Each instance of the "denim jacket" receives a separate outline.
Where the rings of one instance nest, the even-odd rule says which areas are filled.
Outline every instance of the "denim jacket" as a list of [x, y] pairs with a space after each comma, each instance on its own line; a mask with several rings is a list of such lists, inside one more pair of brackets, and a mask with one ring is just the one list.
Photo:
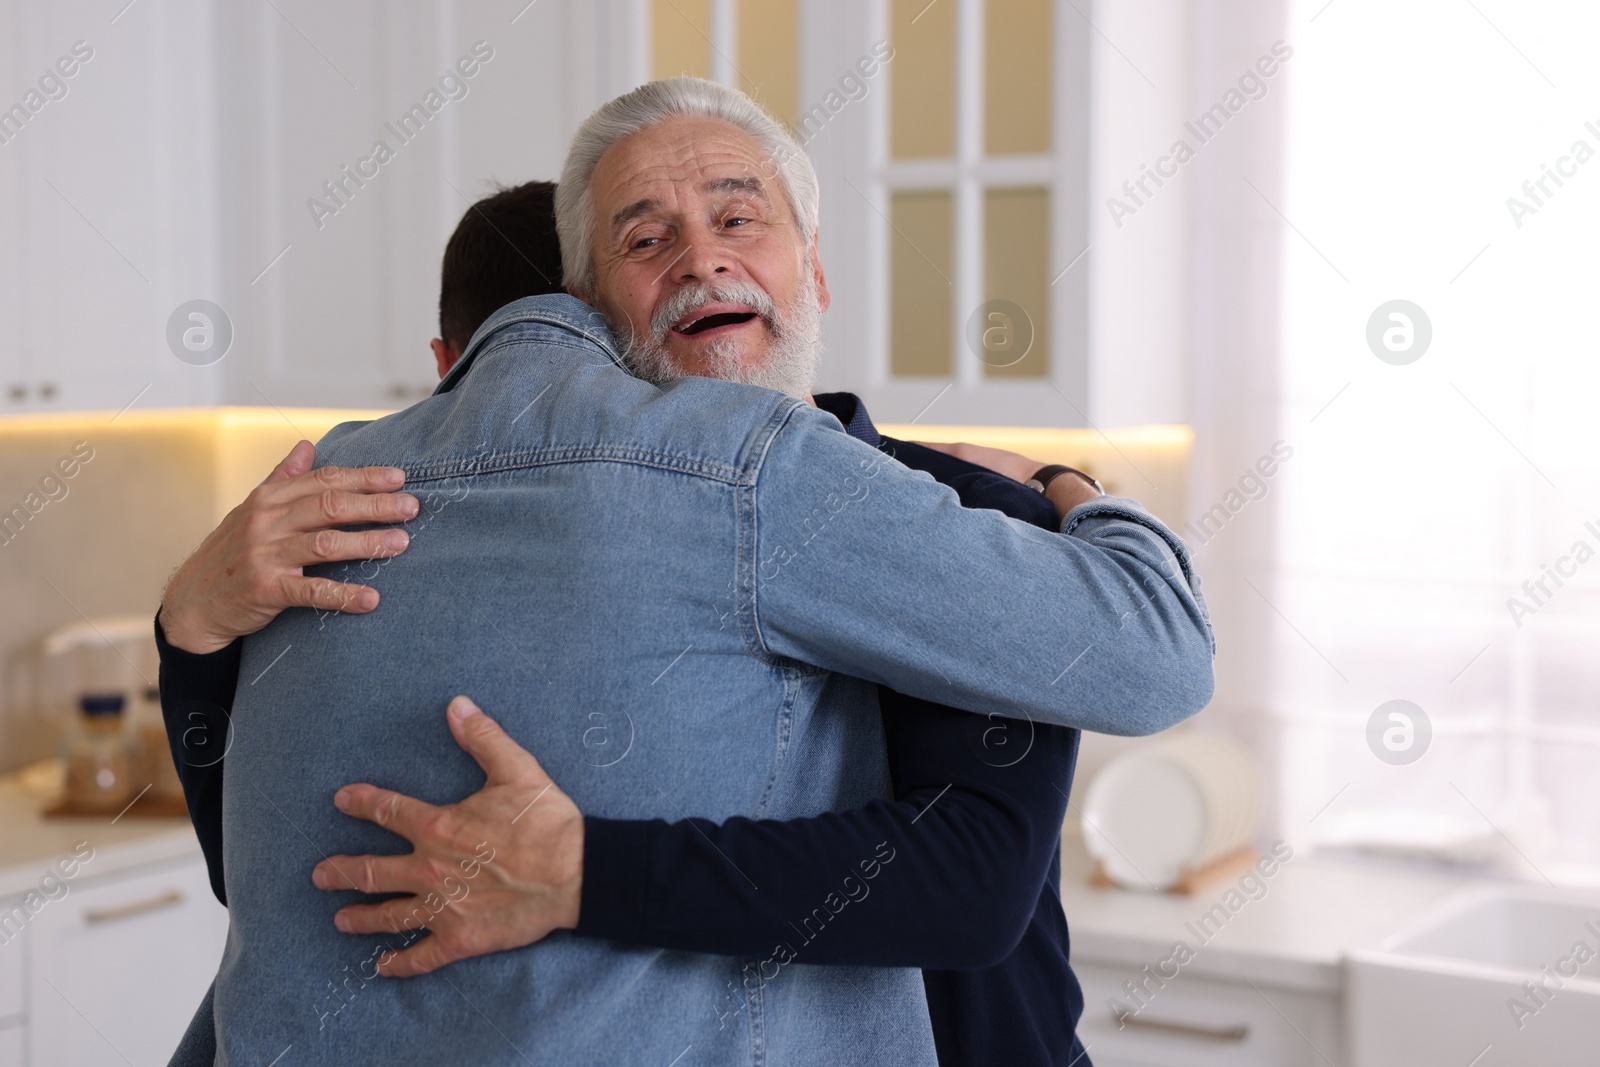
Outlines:
[[[407, 935], [345, 936], [333, 929], [332, 912], [359, 897], [314, 890], [308, 871], [323, 855], [408, 851], [402, 838], [339, 814], [330, 801], [338, 786], [364, 780], [443, 804], [478, 789], [482, 772], [449, 738], [442, 711], [453, 694], [471, 693], [589, 814], [614, 818], [795, 818], [890, 795], [874, 682], [958, 708], [1124, 734], [1158, 731], [1200, 710], [1211, 694], [1212, 633], [1181, 542], [1130, 502], [1103, 498], [1072, 511], [1058, 534], [960, 505], [953, 492], [846, 435], [835, 418], [775, 392], [698, 377], [656, 387], [623, 372], [611, 338], [590, 307], [558, 295], [518, 300], [488, 320], [432, 398], [379, 421], [335, 427], [319, 447], [319, 463], [399, 465], [422, 504], [408, 552], [391, 560], [319, 568], [319, 574], [376, 585], [384, 605], [366, 617], [292, 609], [245, 643], [224, 792], [224, 845], [231, 928], [213, 999], [219, 1062], [368, 1062], [384, 1049], [403, 1062], [618, 1064], [933, 1064], [935, 1057], [920, 975], [915, 969], [807, 966], [803, 949], [748, 961], [580, 940], [558, 933], [527, 949], [480, 957], [410, 981], [374, 978], [373, 962]], [[850, 897], [842, 889], [794, 920], [814, 939]], [[892, 856], [879, 849], [840, 877], [895, 878]], [[464, 859], [461, 876], [432, 900], [471, 891], [475, 869]]]

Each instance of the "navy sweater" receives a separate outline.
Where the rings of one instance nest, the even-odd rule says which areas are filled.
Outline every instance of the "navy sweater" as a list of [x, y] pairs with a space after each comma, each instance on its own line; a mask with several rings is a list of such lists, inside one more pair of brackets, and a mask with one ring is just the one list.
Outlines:
[[[921, 967], [941, 1066], [1091, 1067], [1074, 1032], [1084, 1001], [1068, 961], [1068, 933], [1059, 893], [1059, 833], [1072, 783], [1079, 733], [1072, 729], [956, 711], [879, 687], [894, 799], [802, 820], [632, 821], [586, 817], [583, 892], [577, 934], [634, 944], [738, 956], [757, 968], [770, 961]], [[221, 792], [231, 706], [239, 670], [240, 643], [206, 657], [187, 654], [167, 644], [158, 624], [162, 702], [171, 746], [217, 898], [226, 904], [222, 862]], [[823, 393], [814, 398], [857, 438], [952, 487], [967, 507], [994, 509], [1048, 529], [1059, 530], [1060, 519], [1049, 500], [1014, 481], [936, 451], [880, 436], [856, 396]], [[893, 876], [860, 881], [848, 895], [841, 885], [865, 857], [892, 858]]]

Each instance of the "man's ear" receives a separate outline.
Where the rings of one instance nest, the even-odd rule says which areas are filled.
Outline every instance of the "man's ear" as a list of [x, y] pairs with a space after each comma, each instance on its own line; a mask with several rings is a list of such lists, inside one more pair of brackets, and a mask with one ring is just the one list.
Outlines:
[[811, 264], [818, 295], [818, 305], [819, 311], [826, 311], [831, 304], [831, 296], [828, 289], [819, 253], [819, 235], [814, 234], [810, 251]]
[[462, 355], [453, 342], [448, 344], [441, 339], [436, 338], [430, 341], [430, 346], [435, 357], [438, 375], [441, 379], [445, 377]]

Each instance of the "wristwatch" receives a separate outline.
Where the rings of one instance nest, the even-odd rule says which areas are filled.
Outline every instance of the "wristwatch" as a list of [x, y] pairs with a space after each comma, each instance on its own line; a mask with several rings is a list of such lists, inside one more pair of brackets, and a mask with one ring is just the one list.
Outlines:
[[1106, 495], [1106, 491], [1098, 480], [1088, 473], [1066, 465], [1052, 464], [1039, 469], [1025, 484], [1043, 494], [1052, 480], [1063, 474], [1069, 473], [1079, 476], [1092, 486], [1100, 496]]

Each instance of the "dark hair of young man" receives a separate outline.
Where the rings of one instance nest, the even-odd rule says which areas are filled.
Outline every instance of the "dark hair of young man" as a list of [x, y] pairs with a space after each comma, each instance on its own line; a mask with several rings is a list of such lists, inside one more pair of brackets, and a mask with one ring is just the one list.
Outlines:
[[440, 339], [433, 344], [441, 375], [457, 360], [480, 325], [497, 309], [521, 297], [563, 292], [561, 260], [554, 213], [555, 182], [534, 181], [502, 189], [470, 206], [446, 245], [442, 266], [439, 305]]

